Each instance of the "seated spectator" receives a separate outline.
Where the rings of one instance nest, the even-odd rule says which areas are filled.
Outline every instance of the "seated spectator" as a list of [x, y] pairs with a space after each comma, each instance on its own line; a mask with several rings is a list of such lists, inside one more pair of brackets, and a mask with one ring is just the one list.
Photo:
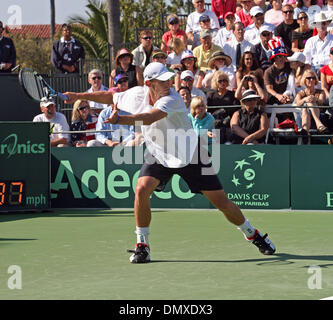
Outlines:
[[260, 27], [264, 25], [271, 26], [269, 27], [274, 28], [274, 25], [270, 24], [271, 23], [264, 22], [264, 12], [259, 6], [255, 6], [251, 8], [250, 12], [252, 19], [254, 22], [248, 26], [245, 30], [244, 39], [251, 43], [253, 45], [255, 45], [260, 42]]
[[267, 25], [262, 25], [259, 31], [260, 33], [260, 43], [256, 44], [252, 49], [251, 51], [253, 52], [257, 59], [259, 64], [263, 71], [265, 71], [268, 67], [272, 65], [272, 63], [270, 59], [271, 54], [272, 54], [270, 49], [269, 48], [268, 44], [269, 40], [271, 40], [273, 36], [273, 28]]
[[[95, 136], [97, 141], [95, 146], [104, 146], [113, 147], [122, 144], [126, 146], [134, 146], [136, 142], [135, 137], [134, 127], [132, 126], [115, 124], [105, 123], [106, 120], [111, 116], [112, 110], [112, 105], [107, 108], [102, 110], [102, 111], [99, 115], [98, 120], [96, 126], [96, 131], [107, 130], [111, 130], [107, 132], [96, 132]], [[119, 110], [119, 115], [127, 115], [130, 114], [124, 111]]]
[[269, 2], [271, 3], [272, 7], [273, 8], [267, 11], [266, 11], [264, 19], [265, 19], [265, 22], [272, 24], [275, 26], [276, 26], [280, 25], [283, 21], [284, 19], [282, 11], [282, 0], [270, 0]]
[[167, 53], [168, 54], [169, 54], [173, 51], [169, 48], [170, 41], [174, 38], [179, 38], [182, 42], [184, 45], [184, 47], [187, 47], [187, 36], [185, 31], [180, 29], [180, 23], [179, 19], [176, 14], [170, 14], [167, 18], [167, 20], [169, 31], [165, 32], [162, 37], [161, 48], [161, 50]]
[[[85, 92], [89, 92], [89, 93], [97, 91], [108, 91], [108, 88], [106, 87], [102, 84], [103, 80], [103, 72], [98, 69], [94, 69], [89, 72], [88, 77], [88, 83], [92, 86]], [[107, 108], [108, 105], [99, 103], [92, 101], [88, 101], [90, 108], [91, 109], [99, 113], [102, 109]]]
[[4, 29], [2, 21], [0, 21], [0, 73], [9, 73], [14, 66], [15, 68], [16, 60], [16, 51], [15, 46], [12, 40], [12, 39], [3, 36]]
[[178, 90], [180, 86], [180, 75], [182, 71], [186, 71], [187, 70], [191, 71], [194, 76], [194, 81], [193, 86], [197, 88], [201, 88], [202, 86], [202, 81], [205, 75], [205, 73], [199, 69], [197, 62], [197, 58], [194, 56], [192, 51], [188, 50], [184, 50], [184, 51], [181, 58], [181, 67], [180, 72], [176, 75], [175, 82], [175, 86], [176, 90]]
[[135, 66], [140, 67], [143, 72], [145, 68], [151, 61], [152, 63], [152, 54], [153, 50], [159, 50], [159, 48], [153, 45], [153, 33], [151, 30], [147, 29], [146, 30], [142, 30], [140, 33], [140, 40], [141, 44], [136, 48], [132, 51], [133, 57], [133, 62], [132, 62]]
[[185, 49], [184, 43], [178, 38], [172, 38], [169, 43], [169, 48], [171, 52], [168, 56], [166, 60], [166, 65], [172, 68], [173, 69], [178, 69], [178, 71], [180, 71], [182, 67], [181, 63], [182, 55]]
[[249, 51], [245, 51], [241, 58], [240, 65], [237, 71], [236, 72], [236, 86], [237, 88], [240, 84], [241, 80], [246, 76], [250, 74], [254, 75], [257, 80], [259, 84], [262, 88], [264, 87], [263, 78], [263, 71], [260, 67], [256, 58], [253, 52]]
[[201, 90], [200, 89], [193, 86], [194, 80], [194, 76], [192, 72], [193, 71], [187, 70], [182, 72], [181, 73], [180, 77], [181, 81], [181, 86], [185, 86], [188, 87], [191, 93], [191, 97], [200, 96], [204, 98], [205, 103], [207, 103], [207, 99], [205, 93]]
[[181, 86], [178, 91], [178, 92], [181, 96], [183, 99], [186, 106], [187, 112], [188, 113], [190, 112], [190, 108], [192, 97], [191, 98], [191, 93], [190, 89], [186, 86]]
[[236, 99], [233, 91], [228, 90], [229, 82], [229, 77], [224, 72], [220, 71], [215, 71], [212, 81], [212, 90], [207, 92], [207, 104], [209, 107], [216, 106], [216, 108], [209, 108], [209, 112], [215, 116], [216, 111], [224, 110], [225, 117], [229, 116], [229, 120], [234, 112], [239, 109], [239, 107], [231, 108], [221, 108], [221, 106], [226, 106], [239, 105], [239, 101]]
[[254, 1], [252, 0], [240, 0], [239, 2], [241, 3], [242, 7], [242, 9], [236, 13], [241, 23], [242, 22], [244, 26], [245, 29], [248, 26], [253, 23], [250, 12], [251, 9], [254, 5]]
[[288, 83], [289, 89], [286, 91], [290, 91], [293, 95], [295, 98], [297, 93], [303, 89], [301, 85], [302, 78], [304, 71], [311, 68], [310, 66], [305, 64], [305, 57], [303, 53], [301, 52], [297, 52], [292, 55], [293, 56], [287, 57], [287, 58], [289, 62], [291, 70], [291, 72], [289, 76], [289, 85]]
[[316, 73], [311, 69], [307, 69], [303, 74], [301, 85], [305, 86], [305, 89], [298, 92], [296, 98], [296, 102], [297, 106], [306, 106], [310, 108], [307, 108], [302, 108], [302, 127], [301, 134], [308, 134], [311, 127], [312, 118], [319, 134], [330, 134], [329, 129], [322, 123], [321, 116], [321, 110], [318, 108], [312, 108], [310, 107], [317, 106], [323, 106], [325, 99], [325, 94], [323, 90], [317, 89], [314, 87], [319, 83]]
[[281, 37], [284, 43], [286, 49], [288, 53], [291, 53], [291, 51], [292, 31], [299, 27], [299, 25], [297, 21], [293, 19], [294, 9], [292, 5], [288, 4], [282, 6], [282, 10], [284, 21], [276, 27], [274, 31], [274, 35], [278, 37]]
[[231, 40], [233, 36], [234, 24], [236, 19], [234, 13], [230, 12], [227, 12], [224, 18], [225, 26], [220, 28], [217, 33], [215, 37], [213, 39], [213, 43], [214, 43], [222, 48], [223, 48], [224, 44]]
[[[61, 112], [56, 112], [55, 102], [52, 98], [48, 99], [46, 97], [41, 100], [40, 104], [40, 108], [42, 113], [34, 117], [33, 122], [49, 122], [50, 124], [51, 131], [56, 133], [65, 131], [69, 131], [69, 126], [65, 116]], [[50, 138], [50, 143], [51, 147], [61, 147], [70, 146], [70, 142], [71, 140], [69, 134], [64, 134], [60, 133], [60, 134], [51, 133]]]
[[194, 35], [194, 33], [200, 33], [201, 29], [200, 25], [199, 20], [202, 15], [207, 15], [209, 16], [211, 20], [211, 24], [210, 25], [212, 29], [219, 29], [219, 22], [214, 12], [205, 9], [205, 1], [203, 0], [192, 0], [193, 5], [195, 9], [195, 11], [189, 14], [188, 19], [187, 17], [186, 32], [188, 40], [188, 44], [192, 44]]
[[[317, 4], [317, 0], [297, 0], [297, 4], [294, 13], [294, 19], [298, 19], [297, 18], [300, 12], [305, 12], [309, 15], [311, 11], [312, 10], [309, 10], [312, 6]], [[313, 17], [310, 16], [311, 21]]]
[[266, 134], [269, 127], [269, 123], [267, 115], [265, 112], [259, 110], [257, 106], [258, 100], [261, 98], [252, 90], [245, 90], [242, 96], [241, 102], [242, 108], [234, 113], [231, 119], [230, 124], [231, 129], [233, 134], [232, 143], [237, 144], [255, 144], [264, 143]]
[[209, 30], [204, 30], [200, 32], [200, 39], [201, 45], [195, 48], [193, 52], [194, 56], [197, 58], [197, 62], [198, 66], [201, 70], [205, 72], [209, 70], [208, 63], [209, 59], [215, 52], [223, 50], [221, 48], [213, 43], [212, 42], [212, 36]]
[[192, 47], [190, 48], [193, 50], [201, 44], [200, 37], [200, 33], [205, 30], [208, 30], [210, 33], [212, 37], [213, 40], [217, 34], [218, 30], [219, 29], [212, 29], [210, 23], [210, 17], [207, 15], [201, 15], [199, 19], [199, 23], [201, 28], [200, 32], [195, 32], [193, 35]]
[[331, 61], [330, 62], [328, 65], [326, 65], [320, 69], [320, 73], [321, 87], [323, 91], [324, 89], [326, 100], [329, 100], [330, 94], [330, 88], [332, 87], [333, 83], [333, 48], [330, 49], [330, 54], [329, 56]]
[[272, 38], [269, 42], [269, 46], [272, 52], [270, 59], [274, 63], [264, 72], [264, 84], [269, 95], [268, 104], [283, 104], [290, 103], [291, 101], [290, 97], [285, 93], [287, 89], [289, 75], [291, 71], [289, 64], [286, 57], [288, 54], [286, 50], [280, 41]]
[[235, 69], [238, 69], [240, 62], [242, 54], [246, 51], [250, 51], [253, 47], [251, 43], [244, 39], [244, 32], [245, 34], [244, 25], [240, 22], [236, 22], [234, 28], [234, 35], [233, 39], [225, 44], [224, 49], [225, 54], [226, 54], [231, 57], [232, 61], [232, 65], [233, 65]]
[[109, 91], [113, 92], [114, 93], [119, 92], [123, 92], [129, 89], [128, 80], [128, 76], [125, 74], [119, 74], [114, 78], [115, 87], [110, 88]]
[[298, 14], [297, 21], [300, 27], [292, 31], [292, 46], [291, 48], [292, 52], [303, 52], [306, 41], [313, 36], [313, 29], [310, 29], [308, 22], [308, 16], [306, 12], [301, 12]]
[[206, 104], [203, 98], [199, 96], [192, 99], [190, 107], [190, 112], [188, 116], [191, 122], [193, 128], [199, 137], [205, 138], [208, 134], [208, 144], [212, 143], [213, 134], [212, 131], [214, 128], [214, 123], [215, 119], [211, 114], [207, 112]]
[[109, 86], [110, 88], [115, 86], [114, 79], [116, 75], [121, 74], [125, 74], [128, 76], [129, 88], [140, 85], [143, 86], [143, 73], [142, 69], [138, 66], [133, 65], [133, 61], [134, 57], [132, 53], [126, 48], [121, 48], [117, 53], [115, 60], [115, 68], [111, 72], [109, 80]]
[[223, 0], [212, 0], [211, 3], [211, 10], [214, 12], [218, 19], [220, 27], [224, 27], [225, 23], [226, 14], [230, 12], [233, 14], [236, 12], [236, 0], [227, 0], [229, 1]]
[[321, 13], [315, 15], [313, 23], [319, 34], [308, 39], [305, 45], [303, 52], [306, 58], [306, 63], [310, 65], [316, 72], [319, 77], [319, 70], [324, 66], [330, 64], [330, 50], [333, 46], [333, 35], [327, 32], [327, 28], [332, 19], [325, 16], [325, 14], [321, 12]]
[[234, 89], [236, 85], [235, 78], [235, 72], [234, 68], [231, 64], [231, 58], [223, 53], [222, 51], [216, 51], [210, 58], [208, 62], [208, 65], [210, 69], [206, 73], [203, 83], [204, 88], [209, 89], [211, 88], [211, 81], [216, 71], [221, 71], [228, 75], [229, 81], [228, 87], [229, 91]]
[[[76, 131], [95, 130], [98, 117], [98, 114], [94, 114], [90, 108], [88, 101], [82, 100], [78, 100], [73, 104], [72, 117], [72, 122], [70, 126], [70, 131]], [[94, 146], [96, 142], [95, 137], [95, 133], [76, 133], [71, 135], [71, 142], [73, 146], [78, 147], [89, 147]]]
[[79, 63], [80, 59], [85, 59], [85, 52], [83, 47], [81, 43], [77, 40], [72, 37], [72, 30], [71, 26], [67, 24], [62, 24], [62, 37], [54, 42], [52, 47], [51, 58], [51, 62], [53, 66], [63, 73], [79, 73]]

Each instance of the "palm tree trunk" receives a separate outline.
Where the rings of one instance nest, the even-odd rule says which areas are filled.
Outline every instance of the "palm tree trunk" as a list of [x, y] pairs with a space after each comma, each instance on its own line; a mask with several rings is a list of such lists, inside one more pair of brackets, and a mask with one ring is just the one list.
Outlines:
[[51, 22], [51, 37], [53, 41], [55, 34], [55, 0], [50, 0], [50, 6]]
[[110, 48], [109, 52], [110, 52], [109, 60], [110, 62], [110, 66], [111, 66], [114, 60], [117, 51], [121, 42], [120, 16], [120, 5], [119, 0], [108, 0], [108, 24], [109, 28], [108, 33], [108, 40]]

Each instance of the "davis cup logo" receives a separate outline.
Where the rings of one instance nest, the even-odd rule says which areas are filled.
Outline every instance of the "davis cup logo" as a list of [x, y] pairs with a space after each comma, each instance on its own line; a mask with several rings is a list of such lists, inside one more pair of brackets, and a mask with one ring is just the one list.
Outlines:
[[245, 159], [237, 160], [235, 161], [235, 165], [233, 171], [234, 171], [233, 176], [231, 182], [237, 187], [242, 187], [249, 190], [255, 186], [256, 177], [256, 173], [253, 167], [257, 160], [262, 168], [263, 165], [265, 153], [260, 152], [255, 150], [251, 150], [252, 154]]

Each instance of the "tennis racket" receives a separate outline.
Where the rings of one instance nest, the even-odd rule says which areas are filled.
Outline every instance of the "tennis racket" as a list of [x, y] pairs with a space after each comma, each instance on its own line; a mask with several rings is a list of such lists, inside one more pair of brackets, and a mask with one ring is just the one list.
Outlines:
[[43, 97], [51, 98], [58, 97], [63, 100], [68, 100], [67, 96], [61, 93], [56, 91], [45, 81], [41, 75], [29, 68], [22, 68], [19, 73], [19, 82], [22, 87], [24, 91], [28, 96], [30, 98], [39, 103]]

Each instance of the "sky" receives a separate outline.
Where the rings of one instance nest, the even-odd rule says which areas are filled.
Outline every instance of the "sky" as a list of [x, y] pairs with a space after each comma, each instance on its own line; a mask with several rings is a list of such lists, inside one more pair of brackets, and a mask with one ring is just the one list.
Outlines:
[[[4, 25], [35, 24], [50, 24], [50, 0], [1, 0], [0, 21], [2, 21]], [[67, 18], [72, 15], [80, 15], [85, 16], [85, 5], [87, 4], [87, 0], [55, 0], [56, 22], [57, 24], [61, 24], [67, 21]]]

